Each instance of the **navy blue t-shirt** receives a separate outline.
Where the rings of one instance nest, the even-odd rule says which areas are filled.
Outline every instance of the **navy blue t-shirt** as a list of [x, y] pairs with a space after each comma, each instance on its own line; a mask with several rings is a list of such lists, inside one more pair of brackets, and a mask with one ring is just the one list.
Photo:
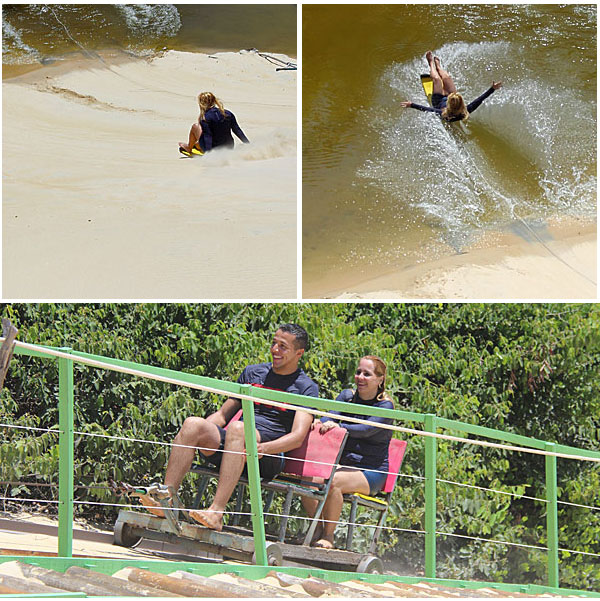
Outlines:
[[[301, 368], [291, 374], [286, 375], [276, 374], [272, 368], [272, 362], [246, 366], [236, 382], [242, 384], [250, 384], [254, 386], [312, 397], [318, 397], [318, 385], [309, 378]], [[291, 432], [295, 414], [294, 410], [281, 409], [270, 405], [255, 403], [255, 419], [256, 429], [260, 432], [267, 432], [271, 441]]]
[[[339, 464], [364, 469], [389, 471], [388, 454], [389, 441], [392, 437], [393, 431], [388, 429], [379, 428], [374, 424], [393, 424], [393, 419], [335, 411], [329, 411], [329, 413], [366, 420], [375, 425], [361, 424], [332, 419], [324, 416], [320, 421], [337, 421], [340, 426], [348, 430], [348, 438]], [[363, 400], [351, 389], [345, 389], [335, 399], [342, 402], [354, 402], [358, 404], [382, 408], [393, 409], [393, 403], [388, 400], [379, 400], [375, 398], [368, 401]]]
[[201, 122], [202, 133], [199, 141], [201, 148], [205, 151], [209, 151], [213, 148], [220, 146], [234, 147], [234, 140], [231, 134], [232, 131], [243, 143], [250, 143], [238, 124], [234, 115], [230, 111], [226, 110], [224, 116], [217, 107], [213, 107], [205, 113], [204, 118]]

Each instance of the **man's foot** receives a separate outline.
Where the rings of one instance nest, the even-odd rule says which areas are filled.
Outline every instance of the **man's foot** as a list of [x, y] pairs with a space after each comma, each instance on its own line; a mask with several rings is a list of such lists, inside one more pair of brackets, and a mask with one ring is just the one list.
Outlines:
[[164, 518], [165, 516], [164, 512], [159, 502], [150, 496], [143, 494], [139, 494], [138, 496], [141, 504], [146, 508], [149, 512], [158, 517]]
[[223, 527], [223, 518], [221, 512], [214, 511], [209, 509], [210, 510], [195, 510], [188, 512], [191, 518], [203, 526], [220, 532]]
[[431, 63], [433, 56], [432, 51], [428, 51], [425, 56], [428, 63]]
[[318, 540], [311, 545], [316, 548], [329, 549], [333, 549], [334, 547], [332, 542], [326, 539], [320, 539]]

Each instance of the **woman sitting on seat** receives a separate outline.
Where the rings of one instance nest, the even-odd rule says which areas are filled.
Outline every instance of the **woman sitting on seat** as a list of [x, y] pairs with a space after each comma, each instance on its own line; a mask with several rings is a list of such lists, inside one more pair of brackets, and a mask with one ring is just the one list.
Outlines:
[[[333, 548], [334, 532], [342, 510], [344, 493], [358, 493], [373, 496], [382, 490], [389, 470], [388, 453], [389, 442], [392, 436], [392, 430], [380, 428], [375, 424], [392, 424], [392, 419], [365, 415], [330, 411], [341, 416], [340, 424], [328, 417], [323, 417], [320, 422], [314, 422], [312, 427], [320, 427], [321, 433], [336, 427], [342, 427], [348, 430], [348, 438], [322, 512], [322, 521], [314, 536], [312, 546], [328, 549]], [[385, 391], [386, 365], [379, 357], [369, 355], [360, 359], [355, 375], [356, 390], [348, 389], [342, 391], [335, 400], [382, 408], [393, 409], [393, 402]], [[308, 514], [314, 516], [317, 505], [316, 500], [303, 497], [302, 502]], [[374, 425], [360, 424], [342, 421], [345, 416], [363, 419]]]

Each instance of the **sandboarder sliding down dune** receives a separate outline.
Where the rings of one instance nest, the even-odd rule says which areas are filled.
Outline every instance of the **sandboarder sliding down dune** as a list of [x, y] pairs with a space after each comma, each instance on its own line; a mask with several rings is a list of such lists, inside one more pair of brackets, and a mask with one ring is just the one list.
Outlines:
[[427, 51], [426, 56], [430, 69], [430, 76], [433, 83], [433, 92], [431, 98], [431, 107], [417, 104], [407, 101], [402, 102], [401, 106], [438, 114], [443, 120], [451, 122], [460, 121], [466, 121], [471, 113], [477, 109], [485, 99], [502, 86], [502, 82], [493, 82], [490, 88], [467, 106], [461, 94], [456, 91], [456, 87], [448, 72], [441, 67], [439, 57], [433, 57], [432, 51]]
[[201, 155], [219, 146], [233, 148], [234, 142], [232, 132], [244, 143], [250, 143], [238, 124], [234, 114], [224, 108], [222, 102], [210, 92], [203, 92], [198, 95], [198, 103], [200, 110], [198, 121], [191, 126], [188, 143], [179, 142], [179, 152], [190, 158], [194, 154]]

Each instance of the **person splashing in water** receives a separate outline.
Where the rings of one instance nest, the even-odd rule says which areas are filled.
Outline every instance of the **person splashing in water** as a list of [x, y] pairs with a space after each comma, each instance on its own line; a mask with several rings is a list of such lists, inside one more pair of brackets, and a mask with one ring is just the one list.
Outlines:
[[493, 82], [490, 88], [480, 96], [466, 106], [463, 96], [456, 91], [456, 87], [448, 72], [442, 68], [438, 57], [433, 57], [432, 51], [427, 51], [426, 56], [430, 69], [430, 75], [433, 83], [432, 106], [424, 106], [408, 101], [402, 102], [400, 106], [438, 114], [442, 119], [449, 122], [466, 121], [471, 113], [475, 111], [491, 94], [502, 86], [502, 82]]

